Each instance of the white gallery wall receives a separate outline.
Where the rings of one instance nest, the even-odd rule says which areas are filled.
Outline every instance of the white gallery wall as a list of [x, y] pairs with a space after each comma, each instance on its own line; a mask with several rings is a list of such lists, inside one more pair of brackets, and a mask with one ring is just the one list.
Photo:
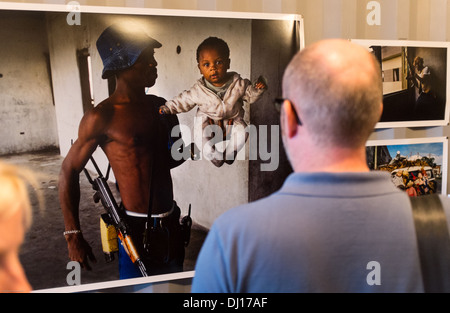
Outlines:
[[[301, 14], [305, 20], [305, 32], [307, 44], [327, 37], [369, 39], [391, 39], [437, 41], [445, 41], [449, 39], [450, 33], [450, 4], [448, 0], [299, 0], [109, 0], [77, 0], [81, 6], [144, 8], [186, 10], [204, 10], [238, 12], [278, 13], [289, 14]], [[367, 8], [370, 3], [380, 4], [380, 25], [368, 25], [367, 16], [374, 10]], [[33, 0], [29, 1], [11, 0], [6, 2], [24, 4], [53, 4], [64, 5], [70, 2], [65, 0]]]

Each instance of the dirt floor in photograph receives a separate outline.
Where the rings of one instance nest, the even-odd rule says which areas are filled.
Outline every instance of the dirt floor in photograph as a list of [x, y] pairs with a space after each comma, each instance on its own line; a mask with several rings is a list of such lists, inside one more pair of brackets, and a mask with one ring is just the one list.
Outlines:
[[[73, 268], [67, 269], [67, 265], [69, 261], [66, 242], [63, 235], [64, 227], [62, 214], [59, 203], [58, 190], [58, 176], [63, 158], [59, 154], [57, 149], [37, 152], [4, 156], [0, 156], [1, 160], [14, 164], [27, 167], [38, 173], [45, 175], [40, 181], [40, 190], [45, 198], [45, 206], [39, 212], [37, 199], [32, 193], [31, 197], [34, 210], [32, 227], [26, 235], [24, 244], [21, 249], [20, 258], [28, 279], [34, 290], [54, 288], [67, 286], [66, 278]], [[99, 223], [101, 214], [105, 213], [103, 207], [93, 201], [93, 190], [85, 175], [81, 173], [80, 178], [81, 191], [80, 212], [80, 218], [84, 237], [90, 244], [98, 262], [92, 265], [92, 271], [81, 270], [81, 284], [86, 284], [118, 280], [118, 265], [117, 258], [110, 263], [106, 263], [101, 246]], [[197, 256], [206, 235], [206, 231], [200, 227], [195, 227], [195, 220], [190, 243], [187, 249], [184, 270], [189, 271], [194, 269]]]

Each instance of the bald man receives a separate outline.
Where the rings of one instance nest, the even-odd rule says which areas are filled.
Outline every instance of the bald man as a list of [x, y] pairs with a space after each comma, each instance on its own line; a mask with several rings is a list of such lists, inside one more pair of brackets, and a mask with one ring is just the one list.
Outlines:
[[[230, 210], [217, 219], [209, 233], [197, 261], [192, 292], [238, 292], [242, 293], [293, 292], [422, 292], [423, 288], [411, 207], [408, 197], [393, 185], [387, 173], [370, 172], [366, 162], [365, 144], [382, 112], [382, 84], [379, 64], [365, 49], [343, 40], [326, 40], [314, 44], [299, 52], [288, 65], [283, 78], [283, 95], [285, 99], [281, 102], [281, 123], [283, 142], [294, 171], [287, 179], [280, 190], [264, 199]], [[450, 209], [446, 201], [447, 214]]]

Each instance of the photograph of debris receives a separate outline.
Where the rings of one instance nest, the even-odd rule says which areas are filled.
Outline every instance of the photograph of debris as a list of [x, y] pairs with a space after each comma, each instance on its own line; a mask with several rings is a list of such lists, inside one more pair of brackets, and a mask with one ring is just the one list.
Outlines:
[[411, 196], [418, 196], [435, 193], [446, 194], [447, 170], [447, 153], [448, 139], [444, 137], [442, 138], [430, 138], [414, 139], [369, 141], [366, 146], [366, 152], [368, 165], [371, 170], [384, 171], [389, 172], [391, 176], [393, 184], [400, 189], [405, 191]]

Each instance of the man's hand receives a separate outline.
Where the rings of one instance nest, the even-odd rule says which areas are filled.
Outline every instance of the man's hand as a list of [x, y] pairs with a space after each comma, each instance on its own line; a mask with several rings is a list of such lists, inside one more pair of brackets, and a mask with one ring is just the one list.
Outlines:
[[90, 246], [81, 234], [71, 234], [66, 237], [67, 243], [68, 244], [69, 258], [73, 261], [78, 262], [81, 266], [83, 268], [90, 271], [92, 269], [89, 263], [89, 261], [96, 263], [97, 261], [94, 255]]

